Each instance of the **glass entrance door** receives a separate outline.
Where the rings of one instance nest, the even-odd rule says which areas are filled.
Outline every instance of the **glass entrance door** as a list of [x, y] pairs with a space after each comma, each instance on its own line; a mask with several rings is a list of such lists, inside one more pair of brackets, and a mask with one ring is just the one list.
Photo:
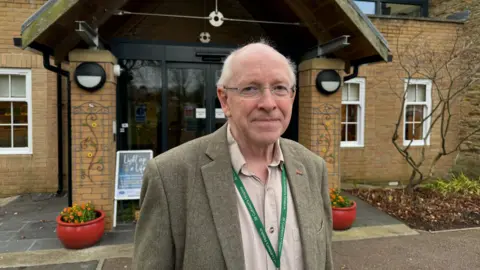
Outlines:
[[120, 62], [125, 70], [120, 77], [118, 83], [118, 101], [117, 108], [119, 109], [117, 122], [118, 146], [119, 150], [152, 149], [156, 155], [189, 141], [212, 132], [222, 126], [225, 122], [220, 104], [216, 96], [216, 83], [221, 73], [221, 65], [213, 64], [168, 63], [143, 60], [121, 60]]

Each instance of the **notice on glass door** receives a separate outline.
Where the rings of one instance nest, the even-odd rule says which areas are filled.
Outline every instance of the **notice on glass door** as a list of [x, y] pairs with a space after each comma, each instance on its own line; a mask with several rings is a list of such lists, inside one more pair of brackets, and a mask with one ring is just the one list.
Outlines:
[[206, 117], [206, 108], [196, 108], [196, 118], [199, 119], [205, 119]]
[[220, 108], [216, 108], [215, 111], [215, 118], [218, 119], [224, 119], [225, 117], [225, 115], [222, 109]]

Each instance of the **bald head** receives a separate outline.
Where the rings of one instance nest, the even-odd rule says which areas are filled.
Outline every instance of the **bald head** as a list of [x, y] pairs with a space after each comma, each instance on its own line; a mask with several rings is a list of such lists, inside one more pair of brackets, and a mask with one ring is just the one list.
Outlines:
[[287, 58], [272, 47], [263, 41], [249, 44], [234, 51], [226, 58], [223, 67], [221, 76], [217, 83], [217, 87], [220, 87], [231, 84], [233, 80], [240, 79], [234, 77], [241, 76], [243, 67], [250, 67], [255, 64], [257, 65], [268, 62], [280, 68], [284, 68], [288, 74], [288, 78], [292, 85], [296, 85], [295, 68], [293, 63]]

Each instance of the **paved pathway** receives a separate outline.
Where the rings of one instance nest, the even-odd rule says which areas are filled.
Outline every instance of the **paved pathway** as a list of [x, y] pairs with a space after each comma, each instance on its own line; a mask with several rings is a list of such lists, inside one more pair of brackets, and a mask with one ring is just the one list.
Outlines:
[[[419, 269], [434, 270], [463, 270], [480, 269], [480, 229], [463, 231], [435, 233], [421, 233], [417, 235], [346, 241], [336, 241], [333, 245], [335, 269], [352, 270], [387, 270], [405, 269], [414, 270]], [[90, 250], [82, 250], [75, 254], [67, 251], [58, 250], [21, 253], [8, 253], [0, 254], [0, 268], [12, 269], [43, 270], [51, 269], [58, 270], [108, 270], [131, 269], [131, 245], [100, 246]], [[53, 264], [60, 258], [77, 259], [77, 263]], [[26, 263], [32, 263], [36, 260], [45, 265], [30, 267], [20, 267]]]
[[[51, 249], [63, 249], [63, 246], [56, 236], [56, 223], [55, 218], [63, 208], [67, 206], [67, 196], [57, 197], [53, 194], [28, 194], [16, 197], [12, 200], [8, 198], [0, 200], [0, 253], [42, 250]], [[128, 224], [119, 224], [114, 230], [105, 233], [101, 241], [96, 245], [113, 245], [131, 243], [133, 242], [134, 223]]]
[[463, 269], [480, 269], [480, 229], [464, 231], [433, 233], [422, 233], [414, 236], [392, 237], [353, 241], [343, 241], [334, 243], [334, 258], [336, 269], [369, 270], [386, 270], [407, 269], [411, 270], [420, 269], [449, 270], [454, 269], [458, 270]]
[[[2, 199], [0, 202], [0, 253], [56, 249], [62, 249], [63, 247], [56, 235], [56, 224], [55, 219], [58, 214], [67, 204], [67, 196], [57, 197], [53, 194], [28, 194], [12, 198]], [[380, 237], [417, 234], [416, 232], [401, 222], [383, 212], [356, 198], [354, 198], [357, 202], [357, 218], [352, 228], [349, 230], [334, 233], [334, 241], [371, 238]], [[114, 230], [105, 233], [101, 241], [97, 246], [109, 245], [128, 244], [133, 242], [133, 236], [135, 228], [134, 223], [128, 224], [119, 224]]]

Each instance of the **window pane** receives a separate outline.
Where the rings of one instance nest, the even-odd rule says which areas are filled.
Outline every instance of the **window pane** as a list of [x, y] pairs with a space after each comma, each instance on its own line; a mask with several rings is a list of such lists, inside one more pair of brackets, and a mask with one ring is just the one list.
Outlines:
[[423, 126], [420, 124], [415, 124], [414, 135], [414, 139], [417, 140], [423, 140]]
[[348, 99], [350, 101], [359, 101], [359, 84], [355, 83], [351, 83], [349, 88]]
[[342, 105], [341, 108], [342, 108], [341, 113], [342, 114], [341, 117], [341, 122], [345, 122], [347, 121], [346, 117], [346, 113], [347, 107], [349, 105]]
[[406, 108], [406, 122], [413, 122], [414, 116], [414, 105], [407, 105]]
[[405, 127], [405, 140], [412, 140], [413, 138], [413, 124], [406, 124]]
[[424, 106], [422, 105], [416, 105], [411, 107], [414, 107], [414, 121], [417, 122], [421, 122], [423, 120], [424, 116]]
[[11, 75], [12, 89], [12, 97], [26, 97], [26, 83], [25, 76], [21, 75]]
[[358, 106], [359, 105], [349, 105], [347, 108], [347, 112], [348, 112], [347, 116], [348, 122], [357, 122]]
[[418, 86], [417, 84], [417, 92], [416, 101], [419, 102], [425, 102], [426, 100], [426, 85], [419, 84]]
[[346, 124], [342, 124], [341, 127], [341, 141], [346, 141]]
[[375, 14], [375, 4], [374, 2], [360, 1], [354, 1], [355, 3], [364, 14]]
[[14, 123], [21, 123], [25, 124], [28, 123], [28, 107], [27, 102], [15, 102], [13, 103], [14, 117]]
[[10, 97], [9, 90], [9, 75], [0, 75], [0, 97]]
[[355, 124], [349, 124], [347, 127], [347, 140], [350, 141], [357, 141], [357, 125]]
[[14, 147], [28, 147], [28, 126], [14, 126]]
[[407, 88], [407, 101], [414, 102], [416, 99], [416, 86], [414, 85], [408, 85]]
[[0, 147], [11, 147], [11, 126], [0, 126]]
[[11, 119], [11, 102], [0, 102], [0, 124], [10, 124], [12, 120]]
[[342, 87], [342, 101], [344, 101], [348, 100], [348, 84], [344, 84]]
[[381, 14], [383, 15], [404, 16], [414, 17], [418, 17], [422, 16], [421, 10], [421, 6], [415, 5], [402, 4], [382, 3], [381, 6]]

